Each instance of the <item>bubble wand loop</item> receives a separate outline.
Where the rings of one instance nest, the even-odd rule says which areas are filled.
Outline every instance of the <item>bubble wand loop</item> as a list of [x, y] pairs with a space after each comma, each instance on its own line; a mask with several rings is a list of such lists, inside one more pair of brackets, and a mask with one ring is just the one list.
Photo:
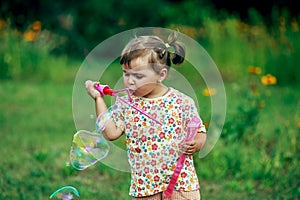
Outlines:
[[[174, 190], [175, 185], [178, 179], [178, 177], [183, 167], [184, 161], [185, 163], [186, 156], [185, 154], [181, 154], [177, 162], [176, 167], [174, 171], [168, 186], [166, 190], [164, 192], [164, 196], [168, 198], [171, 197]], [[187, 136], [185, 140], [187, 142], [192, 140], [197, 132], [198, 129], [202, 123], [202, 121], [197, 117], [193, 117], [191, 121], [188, 123], [187, 128]]]
[[[149, 114], [138, 108], [133, 105], [132, 106], [129, 102], [132, 102], [132, 99], [130, 95], [129, 89], [127, 88], [119, 90], [113, 90], [107, 85], [102, 85], [98, 83], [93, 87], [103, 96], [108, 95], [116, 97], [119, 100], [125, 104], [136, 110], [154, 121], [159, 124], [162, 125], [162, 123]], [[121, 92], [126, 92], [128, 97], [129, 101], [128, 103], [126, 100], [118, 96], [118, 95], [116, 94]]]

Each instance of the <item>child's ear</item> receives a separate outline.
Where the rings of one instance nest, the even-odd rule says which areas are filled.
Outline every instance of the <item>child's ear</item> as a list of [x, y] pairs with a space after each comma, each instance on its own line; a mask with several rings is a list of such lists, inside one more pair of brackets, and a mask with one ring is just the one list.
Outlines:
[[168, 73], [168, 70], [166, 68], [162, 68], [164, 69], [161, 69], [159, 76], [160, 74], [160, 82], [164, 80], [166, 77]]

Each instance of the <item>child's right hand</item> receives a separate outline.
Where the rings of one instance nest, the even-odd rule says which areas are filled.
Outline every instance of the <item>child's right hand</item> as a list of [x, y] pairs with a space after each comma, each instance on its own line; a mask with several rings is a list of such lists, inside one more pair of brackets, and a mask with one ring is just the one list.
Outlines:
[[101, 97], [101, 96], [100, 92], [95, 89], [95, 84], [99, 84], [99, 82], [94, 82], [90, 80], [88, 80], [85, 82], [85, 86], [88, 93], [93, 99], [97, 99], [95, 98]]

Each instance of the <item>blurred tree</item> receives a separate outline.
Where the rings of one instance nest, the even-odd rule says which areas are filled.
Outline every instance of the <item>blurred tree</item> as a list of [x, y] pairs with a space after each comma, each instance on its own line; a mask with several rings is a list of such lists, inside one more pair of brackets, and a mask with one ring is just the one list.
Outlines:
[[74, 0], [69, 1], [37, 0], [29, 0], [25, 1], [19, 0], [0, 0], [0, 19], [8, 20], [11, 26], [23, 31], [34, 21], [39, 20], [42, 24], [42, 28], [64, 36], [66, 45], [60, 47], [60, 49], [54, 49], [56, 53], [65, 53], [83, 56], [103, 40], [113, 35], [122, 31], [138, 27], [148, 27], [153, 26], [166, 27], [172, 24], [179, 24], [198, 27], [201, 26], [201, 16], [212, 16], [221, 18], [225, 16], [221, 13], [227, 12], [236, 13], [242, 17], [248, 15], [248, 8], [253, 7], [264, 13], [270, 10], [275, 6], [283, 6], [290, 9], [295, 13], [299, 14], [299, 9], [292, 0], [271, 0], [266, 2], [257, 0], [251, 1], [241, 1], [241, 2], [230, 0], [226, 1], [220, 0], [178, 0], [174, 1], [168, 0], [141, 0], [137, 1], [133, 0], [88, 0], [84, 1]]
[[67, 44], [65, 49], [56, 49], [56, 52], [70, 51], [83, 56], [104, 39], [122, 31], [141, 26], [165, 26], [167, 22], [161, 15], [161, 11], [163, 7], [167, 6], [166, 2], [162, 0], [153, 0], [150, 2], [146, 0], [135, 1], [133, 0], [104, 0], [100, 1], [96, 0], [79, 1], [75, 0], [69, 1], [62, 1], [42, 0], [44, 1], [32, 0], [25, 1], [17, 0], [4, 0], [0, 2], [0, 18], [7, 20], [8, 18], [13, 27], [23, 30], [31, 23], [36, 20], [41, 20], [44, 29], [48, 29], [54, 32], [65, 36]]
[[239, 16], [242, 20], [247, 21], [249, 18], [249, 9], [255, 9], [259, 14], [263, 16], [264, 21], [266, 24], [270, 24], [272, 20], [272, 13], [274, 9], [287, 10], [289, 10], [290, 14], [295, 17], [298, 17], [300, 10], [298, 5], [295, 4], [299, 3], [295, 0], [271, 0], [267, 1], [257, 0], [246, 1], [226, 0], [227, 1], [221, 0], [207, 0], [210, 1], [215, 7], [215, 9], [220, 10], [225, 10], [231, 14], [235, 14]]

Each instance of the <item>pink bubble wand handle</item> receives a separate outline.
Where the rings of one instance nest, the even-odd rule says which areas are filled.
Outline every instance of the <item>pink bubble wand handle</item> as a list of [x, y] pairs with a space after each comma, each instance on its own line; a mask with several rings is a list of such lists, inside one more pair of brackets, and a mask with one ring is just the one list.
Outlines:
[[[168, 186], [167, 188], [164, 192], [164, 196], [168, 198], [170, 198], [171, 197], [178, 179], [180, 173], [183, 167], [186, 157], [186, 155], [181, 153], [178, 160], [177, 161], [176, 167], [173, 173]], [[188, 123], [187, 128], [187, 136], [185, 140], [187, 142], [192, 140], [195, 136], [198, 130], [202, 123], [201, 119], [195, 116], [195, 117], [191, 118], [193, 119]]]
[[[129, 89], [127, 88], [119, 90], [113, 90], [107, 85], [96, 84], [95, 87], [96, 90], [103, 96], [107, 95], [114, 96], [120, 100], [120, 101], [134, 109], [151, 119], [157, 123], [161, 125], [162, 125], [162, 123], [149, 114], [138, 108], [133, 105], [132, 106], [129, 102], [132, 102], [132, 99], [130, 95]], [[121, 92], [126, 92], [128, 97], [129, 101], [128, 103], [126, 100], [118, 96], [117, 94]]]

